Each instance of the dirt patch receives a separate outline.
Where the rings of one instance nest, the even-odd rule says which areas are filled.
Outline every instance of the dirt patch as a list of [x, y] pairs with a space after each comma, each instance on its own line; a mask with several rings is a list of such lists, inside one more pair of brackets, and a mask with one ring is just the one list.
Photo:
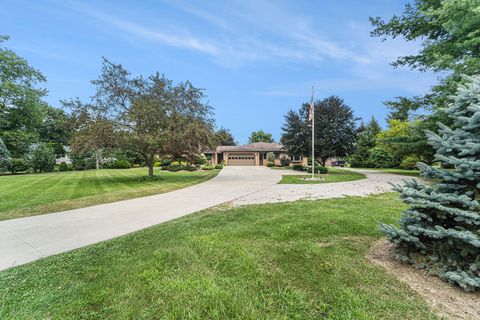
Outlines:
[[394, 245], [384, 239], [377, 242], [366, 256], [370, 261], [387, 269], [387, 271], [395, 276], [404, 282], [423, 297], [428, 303], [436, 314], [443, 318], [452, 319], [480, 319], [480, 294], [476, 293], [469, 293], [465, 292], [459, 288], [451, 285], [436, 277], [430, 276], [423, 270], [419, 270], [415, 269], [409, 265], [401, 263], [394, 258]]

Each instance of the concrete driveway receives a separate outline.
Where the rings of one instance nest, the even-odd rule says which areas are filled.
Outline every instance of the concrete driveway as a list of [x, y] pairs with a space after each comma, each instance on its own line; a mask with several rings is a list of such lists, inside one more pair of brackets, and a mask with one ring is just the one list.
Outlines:
[[316, 199], [348, 196], [364, 196], [370, 194], [389, 191], [392, 187], [388, 182], [399, 183], [407, 177], [371, 171], [361, 171], [367, 175], [367, 179], [349, 182], [305, 185], [299, 184], [291, 185], [277, 185], [283, 174], [305, 174], [301, 172], [269, 169], [264, 167], [244, 167], [226, 167], [214, 178], [206, 182], [190, 187], [162, 194], [55, 213], [16, 219], [0, 221], [0, 270], [5, 269], [49, 256], [120, 236], [227, 202], [238, 205], [292, 201], [303, 199]]
[[217, 176], [206, 182], [197, 185], [167, 193], [78, 209], [10, 220], [0, 221], [0, 270], [5, 269], [42, 258], [116, 237], [142, 229], [239, 198], [274, 185], [281, 179], [282, 170], [273, 170], [263, 167], [225, 167]]

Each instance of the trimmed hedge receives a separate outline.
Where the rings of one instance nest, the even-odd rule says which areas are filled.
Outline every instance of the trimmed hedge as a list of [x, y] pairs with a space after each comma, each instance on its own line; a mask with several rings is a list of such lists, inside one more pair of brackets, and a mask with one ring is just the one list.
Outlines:
[[209, 165], [211, 164], [202, 166], [202, 169], [205, 170], [211, 170], [215, 169], [215, 166], [213, 165]]
[[216, 166], [215, 164], [215, 169], [223, 169], [224, 165], [223, 167], [223, 164], [217, 164]]

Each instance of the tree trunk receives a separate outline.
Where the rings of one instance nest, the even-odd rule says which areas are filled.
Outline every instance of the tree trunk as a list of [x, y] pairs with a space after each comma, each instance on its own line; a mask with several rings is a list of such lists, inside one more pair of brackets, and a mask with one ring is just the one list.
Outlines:
[[327, 159], [321, 158], [321, 163], [324, 168], [326, 165], [326, 163]]
[[147, 164], [148, 166], [148, 175], [149, 177], [153, 177], [154, 175], [154, 168], [153, 164]]
[[100, 165], [99, 161], [100, 163], [99, 156], [99, 151], [97, 151], [95, 152], [96, 164], [96, 170], [99, 170], [100, 169]]

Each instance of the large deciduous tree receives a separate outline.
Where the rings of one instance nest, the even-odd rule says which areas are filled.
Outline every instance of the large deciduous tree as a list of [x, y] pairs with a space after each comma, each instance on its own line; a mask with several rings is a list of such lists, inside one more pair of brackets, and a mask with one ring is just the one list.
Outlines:
[[[173, 86], [172, 81], [157, 73], [145, 78], [140, 76], [134, 77], [122, 66], [104, 59], [100, 78], [91, 82], [96, 86], [97, 90], [93, 103], [85, 105], [85, 110], [89, 116], [84, 119], [94, 119], [90, 127], [93, 133], [97, 129], [99, 122], [104, 124], [99, 127], [103, 130], [108, 126], [112, 126], [108, 130], [115, 139], [115, 143], [125, 149], [134, 151], [142, 156], [148, 168], [148, 175], [153, 177], [153, 169], [156, 154], [165, 154], [189, 160], [194, 159], [206, 147], [211, 144], [211, 137], [213, 128], [212, 109], [209, 105], [203, 102], [205, 96], [202, 89], [195, 88], [191, 83], [187, 82]], [[110, 147], [111, 140], [106, 139], [94, 148]], [[93, 139], [95, 135], [86, 133], [83, 137], [88, 141]]]
[[[11, 50], [4, 47], [0, 47], [0, 137], [2, 137], [8, 149], [13, 157], [21, 157], [29, 151], [30, 145], [38, 140], [38, 134], [37, 129], [41, 126], [45, 111], [46, 103], [41, 99], [48, 93], [45, 89], [36, 87], [40, 83], [45, 82], [45, 78], [42, 73], [30, 66], [26, 60], [20, 57]], [[9, 39], [7, 36], [0, 36], [0, 44]]]
[[428, 131], [429, 141], [436, 151], [435, 158], [446, 166], [454, 169], [435, 168], [423, 163], [418, 163], [422, 176], [433, 179], [433, 184], [424, 185], [412, 180], [401, 186], [396, 187], [405, 203], [412, 206], [402, 214], [399, 227], [388, 225], [382, 225], [382, 229], [390, 240], [397, 245], [397, 254], [400, 259], [420, 267], [426, 268], [449, 282], [456, 283], [468, 291], [480, 290], [480, 206], [479, 202], [480, 184], [480, 76], [467, 78], [470, 83], [459, 88], [456, 96], [445, 112], [452, 120], [452, 127], [441, 124], [438, 134]]
[[[315, 158], [319, 160], [323, 166], [329, 158], [344, 157], [353, 152], [355, 145], [356, 135], [357, 131], [356, 126], [356, 119], [350, 107], [345, 104], [343, 100], [336, 96], [332, 96], [315, 102]], [[282, 138], [282, 142], [287, 150], [293, 154], [298, 155], [309, 155], [311, 151], [311, 126], [308, 116], [310, 107], [310, 103], [304, 103], [298, 112], [291, 110], [287, 113], [284, 124], [282, 128], [284, 132]]]

